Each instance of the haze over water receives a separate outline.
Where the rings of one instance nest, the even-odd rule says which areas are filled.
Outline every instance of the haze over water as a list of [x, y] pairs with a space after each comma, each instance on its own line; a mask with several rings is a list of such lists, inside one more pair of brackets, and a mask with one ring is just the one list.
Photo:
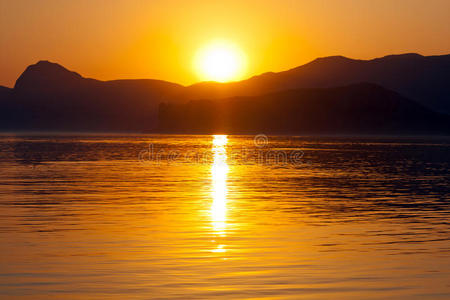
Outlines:
[[[212, 299], [448, 299], [450, 295], [450, 248], [448, 219], [450, 211], [450, 140], [446, 138], [322, 138], [272, 137], [255, 140], [253, 136], [76, 135], [30, 136], [1, 135], [0, 144], [0, 298], [47, 299]], [[296, 155], [295, 161], [284, 161], [283, 153]]]

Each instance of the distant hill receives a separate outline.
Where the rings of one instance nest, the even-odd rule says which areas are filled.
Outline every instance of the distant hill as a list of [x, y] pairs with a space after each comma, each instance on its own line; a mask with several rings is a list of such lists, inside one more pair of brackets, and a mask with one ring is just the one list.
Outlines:
[[4, 94], [9, 93], [13, 90], [12, 89], [7, 87], [1, 86], [0, 87], [0, 96], [1, 98]]
[[[426, 107], [438, 112], [450, 113], [450, 55], [424, 57], [417, 54], [405, 54], [388, 56], [372, 60], [354, 60], [339, 56], [320, 58], [302, 66], [287, 71], [276, 73], [267, 73], [239, 82], [226, 83], [204, 82], [185, 87], [178, 84], [153, 79], [103, 81], [86, 78], [55, 63], [42, 61], [30, 66], [20, 75], [13, 89], [0, 87], [0, 130], [106, 131], [142, 131], [153, 130], [158, 127], [157, 116], [159, 103], [172, 103], [181, 104], [190, 100], [207, 99], [211, 100], [238, 97], [239, 101], [246, 101], [247, 97], [264, 100], [267, 94], [309, 88], [325, 88], [346, 86], [362, 82], [369, 82], [397, 92], [402, 96], [422, 104], [416, 109], [428, 114], [432, 113]], [[358, 105], [367, 100], [381, 102], [368, 105], [367, 109], [386, 100], [382, 98], [391, 94], [386, 93], [361, 99], [350, 105]], [[305, 106], [303, 100], [309, 97], [293, 97]], [[419, 122], [425, 129], [431, 127]], [[333, 99], [348, 101], [337, 96]], [[326, 102], [319, 102], [324, 105], [333, 104]], [[372, 92], [378, 92], [379, 86]], [[272, 110], [276, 107], [266, 106]], [[329, 110], [325, 106], [322, 111]]]
[[0, 86], [0, 105], [4, 104], [3, 103], [2, 101], [8, 101], [6, 100], [10, 99], [13, 89], [8, 88], [6, 87]]
[[9, 125], [13, 123], [14, 121], [15, 116], [14, 109], [14, 102], [12, 98], [13, 89], [8, 88], [6, 87], [0, 86], [0, 129], [7, 129]]
[[238, 97], [216, 100], [193, 100], [183, 104], [161, 104], [159, 113], [160, 121], [160, 131], [166, 132], [189, 133], [246, 133], [335, 134], [341, 133], [356, 134], [371, 134], [450, 133], [450, 117], [436, 113], [394, 92], [377, 85], [366, 83], [361, 83], [343, 87], [315, 89], [303, 89], [291, 90], [250, 97]]
[[15, 119], [9, 122], [6, 127], [17, 129], [50, 130], [112, 131], [138, 131], [155, 127], [157, 109], [159, 102], [173, 99], [172, 94], [178, 94], [183, 87], [180, 85], [158, 80], [124, 80], [102, 81], [86, 78], [57, 64], [46, 61], [42, 61], [28, 67], [18, 79], [11, 94], [9, 107], [13, 112]]
[[223, 98], [237, 96], [252, 96], [290, 89], [336, 87], [362, 82], [368, 82], [380, 85], [388, 89], [395, 91], [436, 111], [450, 114], [450, 55], [434, 56], [423, 56], [416, 54], [404, 54], [400, 55], [391, 55], [371, 60], [356, 60], [338, 56], [319, 58], [309, 63], [287, 71], [276, 73], [266, 73], [243, 81], [231, 83], [201, 83], [190, 86], [186, 95], [191, 99]]

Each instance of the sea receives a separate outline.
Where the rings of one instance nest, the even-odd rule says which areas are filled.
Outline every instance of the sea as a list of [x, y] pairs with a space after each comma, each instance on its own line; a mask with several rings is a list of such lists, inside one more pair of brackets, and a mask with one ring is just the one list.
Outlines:
[[69, 133], [5, 133], [0, 135], [0, 299], [450, 299], [450, 137], [309, 136], [229, 135], [88, 134]]

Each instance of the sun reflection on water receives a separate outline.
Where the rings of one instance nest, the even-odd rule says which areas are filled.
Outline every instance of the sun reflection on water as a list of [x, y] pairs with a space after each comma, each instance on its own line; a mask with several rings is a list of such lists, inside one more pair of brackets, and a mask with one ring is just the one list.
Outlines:
[[229, 169], [227, 162], [226, 143], [227, 145], [228, 140], [226, 135], [214, 135], [213, 140], [213, 145], [212, 149], [213, 155], [213, 163], [211, 168], [212, 188], [212, 196], [213, 200], [211, 208], [211, 221], [214, 232], [219, 235], [225, 235], [227, 212], [227, 176]]

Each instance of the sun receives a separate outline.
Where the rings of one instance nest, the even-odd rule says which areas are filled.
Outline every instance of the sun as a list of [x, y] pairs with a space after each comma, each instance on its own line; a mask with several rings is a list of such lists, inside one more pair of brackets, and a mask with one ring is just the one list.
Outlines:
[[245, 72], [246, 62], [246, 58], [242, 50], [238, 46], [231, 42], [226, 40], [214, 40], [209, 43], [199, 50], [196, 55], [194, 61], [194, 67], [199, 76], [200, 80], [210, 81], [225, 82], [240, 79]]

